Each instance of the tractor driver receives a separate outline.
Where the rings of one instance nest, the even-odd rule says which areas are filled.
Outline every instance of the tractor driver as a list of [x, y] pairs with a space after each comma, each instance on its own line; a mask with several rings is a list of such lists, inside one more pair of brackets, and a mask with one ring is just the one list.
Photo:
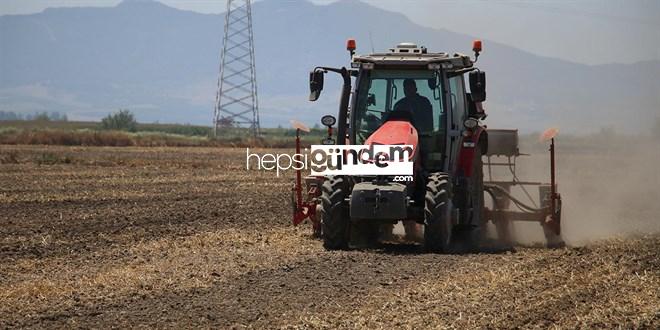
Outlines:
[[[418, 94], [415, 80], [408, 78], [403, 80], [404, 93], [405, 97], [395, 103], [393, 112], [405, 112], [410, 114], [412, 118], [412, 124], [419, 132], [429, 132], [433, 130], [433, 110], [432, 105], [427, 98]], [[405, 233], [405, 240], [419, 241], [421, 236], [417, 223], [414, 221], [406, 220], [402, 222]], [[382, 229], [385, 236], [385, 241], [392, 238], [393, 225], [384, 225]]]
[[433, 110], [432, 105], [427, 98], [418, 94], [415, 80], [408, 78], [403, 80], [404, 93], [405, 97], [395, 103], [394, 111], [403, 111], [411, 113], [413, 119], [412, 123], [419, 132], [428, 132], [433, 130]]

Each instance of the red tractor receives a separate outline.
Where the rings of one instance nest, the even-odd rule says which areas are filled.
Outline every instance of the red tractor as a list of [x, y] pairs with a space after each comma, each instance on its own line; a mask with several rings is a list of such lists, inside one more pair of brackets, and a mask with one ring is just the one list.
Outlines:
[[[560, 231], [561, 197], [556, 190], [554, 170], [554, 130], [546, 134], [551, 143], [551, 183], [521, 182], [515, 174], [515, 160], [519, 155], [517, 130], [487, 130], [482, 122], [486, 117], [481, 104], [486, 100], [486, 74], [474, 66], [482, 48], [479, 40], [473, 43], [474, 59], [464, 54], [434, 53], [410, 43], [399, 44], [388, 52], [355, 56], [355, 41], [350, 39], [346, 45], [352, 59], [350, 68], [317, 67], [310, 74], [310, 101], [317, 100], [323, 88], [324, 75], [329, 72], [337, 73], [343, 80], [338, 116], [324, 116], [321, 121], [328, 129], [328, 136], [322, 144], [351, 145], [387, 144], [392, 145], [412, 145], [414, 158], [413, 175], [403, 182], [390, 176], [369, 176], [353, 175], [304, 177], [298, 170], [292, 198], [294, 225], [308, 219], [312, 222], [315, 235], [322, 237], [324, 247], [329, 250], [346, 249], [373, 242], [390, 233], [394, 224], [402, 220], [407, 234], [415, 235], [417, 229], [423, 227], [423, 247], [431, 252], [475, 251], [482, 243], [487, 221], [496, 225], [498, 240], [511, 245], [511, 220], [535, 221], [542, 225], [549, 246], [561, 244]], [[512, 186], [539, 185], [539, 206], [529, 206], [511, 193]], [[512, 181], [484, 181], [484, 167], [490, 174], [491, 166], [505, 166], [512, 170]], [[517, 211], [508, 209], [511, 204], [519, 207]], [[492, 157], [506, 161], [491, 162]], [[485, 202], [487, 195], [490, 201], [488, 208]], [[299, 137], [296, 151], [300, 152]]]

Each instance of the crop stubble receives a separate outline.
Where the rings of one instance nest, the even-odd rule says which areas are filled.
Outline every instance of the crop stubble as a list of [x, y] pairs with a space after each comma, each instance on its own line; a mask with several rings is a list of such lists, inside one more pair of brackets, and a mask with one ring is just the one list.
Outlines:
[[[292, 228], [288, 200], [291, 178], [244, 170], [245, 149], [189, 148], [85, 148], [0, 146], [2, 154], [12, 153], [16, 161], [0, 166], [0, 327], [136, 326], [179, 327], [185, 326], [254, 327], [459, 327], [608, 327], [613, 326], [657, 328], [660, 323], [660, 264], [658, 253], [660, 238], [656, 235], [608, 240], [584, 246], [553, 250], [520, 247], [516, 252], [461, 255], [422, 254], [413, 246], [392, 246], [369, 251], [327, 252], [309, 234], [309, 227]], [[40, 161], [47, 153], [49, 165]]]

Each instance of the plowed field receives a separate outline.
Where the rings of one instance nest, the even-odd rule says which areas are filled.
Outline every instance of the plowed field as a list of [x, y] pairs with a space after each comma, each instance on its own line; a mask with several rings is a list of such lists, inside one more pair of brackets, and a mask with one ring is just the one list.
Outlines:
[[[394, 245], [372, 250], [328, 252], [311, 236], [309, 226], [290, 226], [289, 177], [276, 178], [272, 173], [245, 170], [245, 149], [189, 148], [89, 148], [0, 146], [0, 259], [0, 327], [114, 327], [317, 328], [430, 328], [528, 328], [532, 327], [597, 328], [660, 328], [660, 235], [645, 234], [578, 244], [555, 250], [518, 246], [515, 251], [458, 255], [423, 254], [413, 245]], [[570, 210], [571, 198], [564, 196]], [[657, 226], [658, 218], [647, 221]]]

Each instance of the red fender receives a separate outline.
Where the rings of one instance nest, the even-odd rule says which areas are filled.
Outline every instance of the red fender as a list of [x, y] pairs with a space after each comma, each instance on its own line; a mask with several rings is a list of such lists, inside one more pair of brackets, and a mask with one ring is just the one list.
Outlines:
[[471, 132], [472, 134], [468, 136], [463, 136], [460, 141], [460, 147], [458, 160], [457, 173], [459, 175], [463, 175], [464, 177], [468, 177], [472, 176], [473, 164], [475, 150], [480, 140], [482, 133], [487, 135], [485, 128], [481, 127], [478, 127]]

